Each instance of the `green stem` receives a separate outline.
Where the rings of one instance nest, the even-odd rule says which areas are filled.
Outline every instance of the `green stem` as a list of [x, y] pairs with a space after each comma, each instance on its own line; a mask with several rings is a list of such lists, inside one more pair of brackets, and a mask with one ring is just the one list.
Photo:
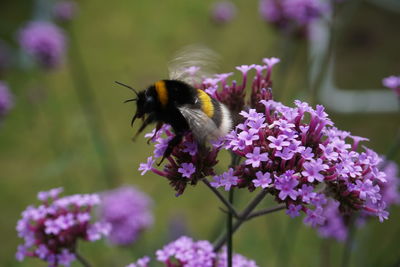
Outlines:
[[79, 103], [83, 111], [87, 124], [89, 128], [94, 145], [100, 161], [104, 176], [108, 186], [111, 187], [115, 186], [119, 177], [116, 158], [109, 143], [109, 138], [106, 136], [105, 125], [104, 121], [101, 115], [101, 110], [96, 103], [95, 94], [88, 78], [87, 70], [84, 64], [77, 40], [72, 26], [69, 28], [70, 38], [70, 54], [72, 59], [69, 65]]
[[342, 267], [346, 267], [349, 266], [351, 256], [354, 240], [356, 229], [355, 225], [355, 221], [358, 216], [358, 213], [354, 213], [356, 214], [352, 214], [349, 221], [348, 229], [348, 233], [343, 250], [342, 263]]
[[87, 267], [91, 267], [91, 264], [81, 255], [77, 252], [75, 252], [75, 255], [77, 259], [82, 265], [82, 266]]
[[[235, 233], [238, 228], [247, 220], [247, 218], [250, 214], [257, 206], [266, 195], [269, 192], [266, 190], [262, 190], [261, 192], [256, 195], [253, 199], [246, 207], [243, 211], [243, 212], [239, 214], [239, 219], [233, 224], [232, 228], [232, 232], [231, 234]], [[219, 251], [222, 246], [224, 245], [228, 238], [229, 233], [223, 233], [214, 243], [214, 250], [215, 252]]]
[[203, 183], [215, 194], [226, 207], [230, 213], [232, 213], [235, 218], [238, 218], [239, 216], [236, 210], [232, 204], [227, 200], [226, 199], [217, 189], [212, 186], [206, 178], [205, 178], [201, 180], [203, 181]]
[[[227, 216], [227, 259], [228, 267], [232, 267], [232, 262], [233, 238], [233, 216], [232, 212], [229, 212]], [[234, 192], [234, 188], [231, 188], [229, 191], [229, 203], [232, 204], [233, 204]]]

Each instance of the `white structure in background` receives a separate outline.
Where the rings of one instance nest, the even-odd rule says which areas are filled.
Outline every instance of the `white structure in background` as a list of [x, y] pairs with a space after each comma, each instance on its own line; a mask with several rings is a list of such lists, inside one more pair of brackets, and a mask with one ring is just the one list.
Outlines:
[[[334, 56], [329, 59], [329, 65], [318, 92], [318, 99], [328, 108], [337, 112], [346, 113], [371, 112], [377, 113], [384, 112], [394, 112], [398, 111], [399, 107], [398, 101], [391, 90], [385, 90], [372, 88], [363, 90], [355, 90], [342, 88], [338, 88], [335, 84], [334, 77], [334, 71], [335, 61]], [[312, 35], [309, 41], [309, 52], [310, 62], [312, 63], [310, 77], [312, 84], [317, 77], [318, 73], [322, 66], [323, 58], [328, 47], [329, 37], [329, 29], [327, 23], [320, 21], [311, 25], [311, 29]], [[383, 8], [388, 8], [400, 12], [400, 1], [394, 0], [369, 0], [373, 3], [378, 5]], [[368, 63], [368, 59], [366, 59], [366, 64]]]

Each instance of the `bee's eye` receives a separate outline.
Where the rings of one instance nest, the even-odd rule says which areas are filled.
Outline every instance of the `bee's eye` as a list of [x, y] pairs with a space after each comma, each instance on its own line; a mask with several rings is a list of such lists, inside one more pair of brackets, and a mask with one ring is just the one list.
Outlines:
[[154, 98], [151, 96], [147, 96], [146, 98], [146, 102], [153, 103], [154, 102]]

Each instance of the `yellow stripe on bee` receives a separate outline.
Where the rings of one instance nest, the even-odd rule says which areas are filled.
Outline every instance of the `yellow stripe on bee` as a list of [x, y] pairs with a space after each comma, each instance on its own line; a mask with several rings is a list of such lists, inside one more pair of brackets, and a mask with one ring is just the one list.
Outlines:
[[213, 117], [214, 113], [214, 107], [212, 103], [212, 100], [209, 95], [202, 90], [198, 89], [198, 96], [200, 100], [201, 104], [201, 108], [204, 113], [209, 117]]
[[158, 95], [158, 98], [161, 103], [161, 104], [164, 108], [167, 104], [168, 102], [168, 92], [164, 81], [160, 80], [155, 83], [155, 88]]

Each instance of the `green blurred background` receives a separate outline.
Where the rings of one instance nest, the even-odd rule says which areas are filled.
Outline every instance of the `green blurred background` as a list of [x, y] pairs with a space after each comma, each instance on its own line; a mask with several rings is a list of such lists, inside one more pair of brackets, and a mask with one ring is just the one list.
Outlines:
[[[135, 185], [154, 199], [155, 224], [133, 246], [125, 248], [113, 247], [102, 241], [91, 244], [80, 244], [82, 252], [94, 266], [124, 266], [145, 254], [151, 255], [179, 233], [185, 233], [195, 238], [213, 241], [224, 226], [224, 216], [218, 209], [221, 205], [210, 191], [201, 184], [188, 188], [182, 196], [176, 197], [166, 181], [151, 174], [140, 176], [137, 167], [152, 153], [142, 136], [132, 143], [131, 138], [137, 130], [128, 126], [135, 106], [121, 103], [131, 96], [131, 92], [113, 83], [117, 80], [141, 89], [158, 79], [167, 77], [167, 62], [178, 49], [194, 43], [206, 45], [221, 55], [220, 72], [232, 72], [237, 65], [259, 63], [263, 57], [281, 57], [284, 61], [276, 66], [274, 74], [274, 90], [279, 100], [288, 105], [296, 98], [308, 100], [307, 41], [287, 40], [259, 17], [257, 1], [235, 1], [238, 11], [234, 20], [226, 25], [216, 25], [210, 18], [210, 10], [214, 0], [114, 1], [97, 0], [93, 1], [78, 1], [79, 13], [67, 28], [68, 36], [73, 36], [81, 55], [94, 96], [91, 100], [99, 108], [96, 112], [100, 118], [99, 129], [106, 136], [110, 149], [108, 158], [99, 159], [84, 111], [79, 104], [77, 90], [74, 83], [74, 70], [84, 75], [74, 62], [77, 51], [72, 46], [65, 64], [58, 70], [46, 73], [30, 68], [13, 69], [4, 78], [15, 95], [15, 106], [0, 128], [0, 208], [2, 212], [0, 219], [0, 266], [46, 266], [44, 262], [32, 258], [18, 264], [14, 256], [17, 245], [22, 242], [16, 236], [15, 226], [22, 210], [36, 201], [36, 192], [63, 185], [66, 194], [99, 192], [125, 184]], [[359, 6], [348, 14], [344, 30], [336, 44], [336, 79], [343, 88], [381, 88], [381, 78], [400, 72], [400, 21], [399, 14], [359, 0]], [[340, 266], [344, 246], [334, 241], [320, 239], [315, 230], [303, 225], [302, 218], [292, 219], [282, 212], [251, 220], [234, 235], [235, 251], [255, 260], [261, 266]], [[381, 224], [374, 218], [356, 232], [351, 262], [352, 266], [394, 266], [400, 260], [400, 245], [399, 207], [393, 207], [389, 220]], [[400, 122], [399, 113], [361, 114], [337, 114], [328, 110], [337, 127], [371, 139], [367, 146], [384, 155], [393, 144]], [[0, 37], [16, 46], [16, 31], [33, 17], [34, 1], [6, 1], [0, 2]], [[251, 198], [250, 192], [242, 191], [237, 203], [241, 207]], [[101, 162], [110, 161], [114, 170], [105, 177]], [[261, 205], [265, 207], [275, 205], [269, 200]]]

